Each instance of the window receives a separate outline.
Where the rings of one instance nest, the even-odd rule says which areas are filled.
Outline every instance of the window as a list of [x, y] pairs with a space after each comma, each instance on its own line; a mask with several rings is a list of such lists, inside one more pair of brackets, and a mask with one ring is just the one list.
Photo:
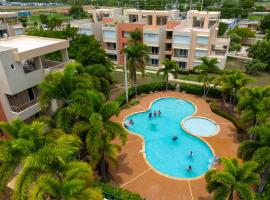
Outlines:
[[171, 51], [172, 47], [172, 44], [170, 43], [166, 43], [166, 51]]
[[148, 62], [149, 65], [155, 66], [159, 65], [159, 60], [157, 59], [149, 59]]
[[111, 43], [110, 42], [106, 43], [107, 45], [107, 49], [112, 50], [116, 50], [116, 43]]
[[195, 50], [195, 56], [201, 58], [199, 57], [203, 57], [207, 56], [207, 51], [205, 50]]
[[154, 34], [146, 33], [144, 35], [144, 41], [146, 41], [155, 42], [159, 40], [158, 34]]
[[90, 35], [94, 34], [92, 32], [92, 29], [88, 29], [80, 28], [79, 31], [80, 34]]
[[151, 49], [150, 54], [154, 54], [155, 55], [159, 54], [159, 47], [151, 47]]
[[208, 37], [198, 36], [197, 39], [197, 43], [200, 44], [208, 44]]
[[103, 32], [103, 36], [106, 38], [111, 38], [116, 39], [116, 32], [115, 31], [105, 30]]
[[182, 69], [186, 69], [187, 65], [187, 62], [180, 62], [182, 61], [178, 62], [179, 68]]
[[107, 56], [110, 60], [115, 61], [117, 61], [117, 55], [113, 54], [107, 54]]
[[187, 58], [188, 56], [188, 50], [186, 49], [174, 49], [174, 56], [176, 57]]
[[15, 29], [15, 35], [22, 35], [23, 33], [23, 29], [21, 28], [17, 28], [19, 29]]
[[173, 32], [171, 31], [167, 31], [166, 34], [166, 38], [168, 39], [172, 39], [172, 36]]
[[122, 33], [122, 37], [127, 38], [131, 37], [130, 36], [130, 33], [126, 31], [123, 31]]
[[188, 36], [173, 36], [173, 43], [180, 44], [189, 44], [190, 42], [190, 37]]

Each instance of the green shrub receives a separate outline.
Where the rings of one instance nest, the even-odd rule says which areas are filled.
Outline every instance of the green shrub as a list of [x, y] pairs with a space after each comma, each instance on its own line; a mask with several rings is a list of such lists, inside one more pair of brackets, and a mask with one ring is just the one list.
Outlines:
[[[156, 91], [161, 91], [165, 90], [166, 86], [164, 82], [158, 82], [156, 83], [152, 83], [138, 86], [137, 89], [137, 94], [139, 95], [143, 93], [148, 93]], [[125, 93], [124, 93], [117, 97], [115, 101], [122, 107], [126, 102], [125, 95]], [[129, 99], [134, 97], [135, 95], [135, 89], [133, 88], [129, 88], [128, 93]], [[171, 84], [168, 84], [168, 90], [175, 90], [175, 86]]]
[[[198, 95], [202, 95], [203, 93], [203, 86], [195, 84], [185, 83], [180, 83], [180, 91], [185, 91], [186, 93]], [[210, 97], [216, 98], [220, 98], [222, 93], [220, 89], [216, 88], [210, 88], [208, 95]]]
[[101, 182], [96, 182], [95, 181], [94, 186], [98, 187], [102, 190], [104, 197], [110, 200], [143, 200], [143, 199], [140, 195], [129, 191], [118, 187], [115, 187], [109, 184]]

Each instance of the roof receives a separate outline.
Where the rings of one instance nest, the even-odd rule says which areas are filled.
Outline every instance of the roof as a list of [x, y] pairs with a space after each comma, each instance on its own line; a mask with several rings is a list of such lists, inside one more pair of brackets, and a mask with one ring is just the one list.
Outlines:
[[69, 43], [67, 40], [50, 38], [32, 36], [24, 35], [19, 35], [21, 36], [17, 36], [1, 39], [0, 42], [0, 50], [2, 51], [9, 49], [14, 49], [14, 53], [16, 61], [26, 60], [27, 59], [40, 56], [63, 49], [67, 48], [69, 47]]
[[259, 21], [257, 20], [251, 20], [246, 19], [242, 20], [238, 23], [241, 24], [254, 24], [258, 25], [259, 23]]
[[18, 16], [18, 13], [16, 12], [0, 12], [0, 17], [14, 17]]
[[50, 38], [40, 37], [30, 36], [24, 35], [20, 35], [22, 36], [17, 36], [4, 39], [1, 39], [0, 42], [0, 46], [3, 47], [15, 48], [17, 49], [19, 53], [35, 49], [48, 46], [54, 44], [60, 43], [65, 41], [66, 40]]
[[182, 23], [178, 20], [179, 21], [173, 20], [169, 20], [166, 25], [167, 30], [168, 29], [172, 29], [176, 26], [181, 24]]

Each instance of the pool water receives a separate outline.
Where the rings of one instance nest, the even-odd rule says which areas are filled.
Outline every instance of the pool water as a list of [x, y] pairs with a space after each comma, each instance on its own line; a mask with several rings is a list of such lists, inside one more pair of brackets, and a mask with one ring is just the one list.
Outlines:
[[[211, 166], [211, 161], [214, 157], [213, 153], [207, 144], [200, 139], [185, 132], [181, 127], [180, 122], [195, 112], [195, 108], [192, 103], [178, 98], [161, 98], [152, 103], [150, 110], [143, 112], [131, 115], [124, 121], [128, 122], [131, 118], [134, 122], [134, 125], [128, 125], [128, 130], [143, 137], [145, 142], [145, 154], [147, 160], [152, 167], [161, 173], [176, 178], [194, 178], [204, 174]], [[150, 120], [148, 113], [161, 110], [161, 116], [154, 117], [154, 114]], [[189, 165], [191, 165], [192, 171], [186, 170]], [[175, 136], [179, 138], [175, 141], [171, 140]], [[191, 150], [193, 152], [193, 156], [189, 156]]]
[[198, 136], [205, 137], [213, 136], [214, 135], [218, 133], [219, 127], [217, 124], [212, 121], [205, 118], [199, 117], [193, 117], [184, 121], [183, 125], [185, 129], [186, 130], [191, 133]]

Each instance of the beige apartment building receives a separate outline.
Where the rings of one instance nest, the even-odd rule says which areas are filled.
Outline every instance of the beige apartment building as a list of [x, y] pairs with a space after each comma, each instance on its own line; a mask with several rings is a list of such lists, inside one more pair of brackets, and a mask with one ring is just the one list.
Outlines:
[[14, 36], [18, 35], [22, 35], [24, 31], [24, 29], [20, 22], [19, 23], [18, 14], [17, 12], [0, 12], [0, 38]]
[[[11, 120], [15, 118], [20, 118], [24, 121], [29, 122], [38, 117], [41, 109], [37, 99], [39, 93], [38, 84], [43, 81], [45, 75], [53, 71], [62, 70], [65, 64], [69, 62], [69, 59], [67, 49], [70, 43], [66, 40], [29, 36], [22, 35], [20, 36], [15, 36], [0, 40], [0, 95], [0, 121], [7, 120]], [[45, 55], [56, 51], [60, 51], [63, 60], [60, 62], [52, 61], [47, 59]]]
[[[89, 11], [92, 15], [92, 23], [101, 23], [101, 39], [97, 37], [102, 43], [104, 49], [111, 60], [118, 64], [123, 64], [123, 60], [122, 49], [127, 45], [127, 41], [129, 37], [129, 32], [137, 29], [141, 29], [143, 41], [149, 48], [149, 58], [147, 64], [147, 68], [156, 70], [162, 67], [162, 61], [166, 58], [171, 60], [175, 60], [181, 69], [191, 69], [195, 66], [201, 63], [200, 58], [206, 56], [212, 58], [217, 58], [220, 67], [222, 70], [225, 66], [230, 41], [229, 38], [217, 38], [220, 12], [212, 12], [191, 10], [186, 13], [182, 13], [177, 10], [162, 11], [154, 10], [148, 10], [126, 9], [122, 11], [117, 7], [112, 9], [100, 9]], [[91, 35], [95, 35], [93, 32]]]

